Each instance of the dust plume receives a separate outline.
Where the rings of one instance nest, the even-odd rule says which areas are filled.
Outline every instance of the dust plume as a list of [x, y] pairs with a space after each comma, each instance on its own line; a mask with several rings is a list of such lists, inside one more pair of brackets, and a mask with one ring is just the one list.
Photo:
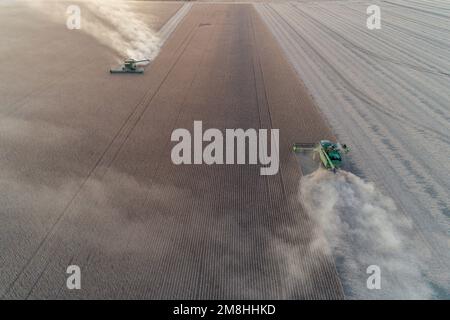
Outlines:
[[[81, 27], [81, 31], [93, 37], [102, 44], [112, 49], [117, 55], [121, 59], [129, 57], [136, 59], [147, 59], [152, 60], [158, 55], [162, 42], [156, 31], [151, 29], [139, 15], [132, 11], [128, 3], [124, 1], [93, 0], [88, 2], [75, 2], [80, 7]], [[72, 13], [69, 8], [71, 3], [56, 1], [27, 1], [26, 3], [32, 8], [37, 10], [59, 23], [65, 24], [67, 19]]]
[[[329, 254], [333, 256], [336, 262], [338, 270], [343, 280], [344, 290], [349, 297], [365, 298], [406, 299], [422, 299], [434, 297], [433, 286], [426, 276], [429, 270], [426, 269], [429, 252], [425, 246], [415, 238], [416, 235], [411, 222], [402, 214], [398, 210], [392, 199], [384, 195], [371, 183], [366, 182], [352, 173], [341, 171], [335, 174], [323, 169], [319, 169], [311, 174], [303, 177], [300, 183], [300, 199], [309, 215], [315, 223], [318, 230], [316, 238], [312, 243], [312, 247], [327, 248]], [[369, 275], [366, 271], [369, 265], [378, 265], [381, 270], [381, 289], [375, 289], [369, 290], [366, 285]]]

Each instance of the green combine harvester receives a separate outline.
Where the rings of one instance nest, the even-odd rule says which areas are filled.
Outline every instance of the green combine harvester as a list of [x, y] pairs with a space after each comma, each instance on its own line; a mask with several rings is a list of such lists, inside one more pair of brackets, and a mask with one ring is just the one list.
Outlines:
[[345, 144], [335, 143], [328, 140], [322, 140], [318, 143], [295, 143], [292, 150], [296, 153], [305, 152], [313, 152], [313, 157], [315, 158], [317, 154], [323, 167], [336, 173], [336, 172], [341, 166], [343, 161], [342, 156], [342, 152], [347, 154], [350, 150]]
[[141, 60], [137, 60], [130, 58], [129, 58], [124, 61], [123, 65], [122, 65], [115, 69], [110, 69], [110, 73], [114, 74], [115, 73], [136, 73], [140, 74], [144, 73], [144, 69], [143, 67], [139, 67], [139, 63], [147, 62], [151, 61], [147, 59]]

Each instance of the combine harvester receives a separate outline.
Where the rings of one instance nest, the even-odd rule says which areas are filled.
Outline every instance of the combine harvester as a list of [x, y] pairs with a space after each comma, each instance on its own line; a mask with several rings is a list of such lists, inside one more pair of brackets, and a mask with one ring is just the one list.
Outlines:
[[115, 69], [110, 69], [110, 73], [114, 74], [117, 73], [135, 73], [140, 74], [144, 73], [144, 68], [139, 66], [139, 63], [147, 62], [151, 61], [147, 59], [141, 60], [137, 60], [130, 58], [129, 58], [124, 61], [123, 65], [122, 65]]
[[[293, 147], [293, 151], [297, 154], [308, 154], [308, 158], [311, 158], [309, 154], [312, 153], [313, 154], [312, 159], [316, 161], [317, 155], [323, 167], [336, 173], [341, 167], [343, 162], [343, 153], [347, 154], [350, 150], [345, 144], [335, 143], [328, 140], [322, 140], [318, 143], [295, 143]], [[302, 160], [300, 165], [305, 164], [307, 161]]]

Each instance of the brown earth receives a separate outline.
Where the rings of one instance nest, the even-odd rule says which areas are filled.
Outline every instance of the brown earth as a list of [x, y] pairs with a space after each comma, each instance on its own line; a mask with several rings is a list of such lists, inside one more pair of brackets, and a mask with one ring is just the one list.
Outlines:
[[[298, 185], [301, 173], [290, 148], [293, 142], [332, 138], [332, 134], [316, 110], [311, 99], [252, 6], [247, 4], [199, 4], [194, 6], [169, 39], [160, 54], [143, 75], [110, 75], [107, 70], [113, 60], [111, 53], [88, 36], [78, 33], [71, 33], [29, 13], [0, 14], [0, 36], [8, 45], [0, 45], [0, 59], [3, 69], [0, 73], [0, 131], [1, 214], [0, 233], [0, 295], [4, 298], [178, 298], [182, 299], [299, 298], [343, 298], [343, 293], [333, 262], [322, 249], [310, 245], [315, 237], [313, 225], [298, 201]], [[176, 127], [192, 130], [193, 120], [203, 120], [203, 128], [280, 128], [280, 172], [274, 176], [261, 176], [257, 165], [174, 165], [171, 161], [171, 133]], [[71, 264], [79, 265], [82, 271], [82, 290], [66, 290], [66, 267]], [[19, 17], [30, 14], [27, 24]]]

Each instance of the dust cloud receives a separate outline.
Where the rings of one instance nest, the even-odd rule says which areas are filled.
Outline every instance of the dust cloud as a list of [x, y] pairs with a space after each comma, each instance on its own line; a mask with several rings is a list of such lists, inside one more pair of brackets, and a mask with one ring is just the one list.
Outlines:
[[[112, 49], [117, 55], [118, 61], [124, 58], [145, 59], [153, 60], [158, 54], [161, 48], [162, 42], [156, 31], [151, 29], [137, 13], [133, 12], [128, 3], [124, 1], [93, 0], [88, 2], [76, 2], [75, 5], [79, 5], [81, 10], [80, 14], [81, 20], [81, 31], [93, 37], [102, 44]], [[24, 2], [28, 5], [56, 22], [65, 24], [67, 19], [73, 13], [69, 8], [73, 3], [58, 1], [37, 1], [33, 0]]]
[[[412, 223], [397, 208], [393, 200], [379, 191], [374, 184], [366, 182], [350, 172], [340, 171], [336, 174], [323, 169], [319, 169], [313, 173], [302, 178], [300, 184], [300, 200], [316, 226], [316, 238], [312, 241], [311, 246], [323, 248], [334, 257], [339, 272], [343, 280], [344, 290], [347, 296], [359, 298], [412, 299], [425, 299], [434, 297], [433, 286], [427, 277], [427, 261], [428, 249], [417, 239]], [[365, 272], [370, 265], [378, 265], [381, 270], [381, 290], [367, 289], [367, 279], [370, 275]]]

